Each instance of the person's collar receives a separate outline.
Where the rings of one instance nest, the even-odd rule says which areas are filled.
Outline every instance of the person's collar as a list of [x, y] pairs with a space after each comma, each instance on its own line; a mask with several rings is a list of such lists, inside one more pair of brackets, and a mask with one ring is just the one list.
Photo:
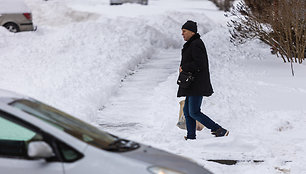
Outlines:
[[195, 40], [196, 39], [200, 38], [200, 35], [197, 33], [193, 35], [184, 45], [184, 47], [189, 46], [191, 42]]

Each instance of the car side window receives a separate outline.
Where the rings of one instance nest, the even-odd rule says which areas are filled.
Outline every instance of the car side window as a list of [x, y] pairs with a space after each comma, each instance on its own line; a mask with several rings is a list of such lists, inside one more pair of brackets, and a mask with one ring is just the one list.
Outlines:
[[0, 112], [0, 157], [16, 158], [29, 159], [33, 159], [28, 156], [27, 152], [28, 148], [28, 144], [33, 141], [44, 141], [49, 143], [47, 144], [58, 144], [54, 147], [59, 150], [59, 156], [55, 156], [47, 159], [47, 161], [56, 161], [69, 162], [73, 162], [82, 158], [83, 154], [80, 153], [74, 149], [69, 146], [46, 133], [37, 133], [31, 129], [26, 126], [26, 127], [21, 123], [9, 120], [12, 119], [5, 113]]
[[0, 156], [10, 157], [15, 158], [27, 158], [27, 143], [32, 139], [38, 136], [35, 132], [4, 118], [3, 118], [0, 113]]

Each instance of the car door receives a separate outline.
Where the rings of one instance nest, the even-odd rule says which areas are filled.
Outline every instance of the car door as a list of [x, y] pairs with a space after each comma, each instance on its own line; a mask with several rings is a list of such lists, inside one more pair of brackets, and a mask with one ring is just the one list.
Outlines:
[[5, 113], [0, 110], [0, 165], [1, 173], [6, 174], [45, 174], [60, 174], [64, 173], [62, 163], [55, 160], [51, 162], [44, 159], [32, 159], [28, 156], [27, 151], [27, 146], [30, 140], [36, 140], [42, 139], [42, 135], [30, 128], [22, 122], [17, 121], [11, 118], [11, 116]]

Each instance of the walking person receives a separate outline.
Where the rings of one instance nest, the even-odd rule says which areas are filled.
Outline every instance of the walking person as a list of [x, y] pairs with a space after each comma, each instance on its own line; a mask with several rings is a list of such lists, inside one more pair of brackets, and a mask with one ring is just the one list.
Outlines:
[[189, 20], [182, 27], [182, 34], [183, 38], [186, 42], [183, 47], [182, 52], [182, 57], [179, 70], [180, 74], [182, 72], [191, 73], [194, 78], [191, 84], [187, 87], [180, 85], [178, 90], [177, 97], [181, 97], [186, 96], [185, 103], [183, 110], [186, 119], [187, 135], [183, 138], [188, 139], [196, 139], [196, 120], [203, 124], [206, 127], [211, 130], [211, 133], [217, 137], [227, 136], [229, 132], [216, 123], [211, 119], [207, 116], [201, 112], [201, 107], [203, 96], [210, 97], [213, 93], [213, 89], [210, 80], [210, 75], [209, 71], [208, 58], [205, 46], [203, 42], [200, 38], [200, 36], [197, 32], [197, 23]]

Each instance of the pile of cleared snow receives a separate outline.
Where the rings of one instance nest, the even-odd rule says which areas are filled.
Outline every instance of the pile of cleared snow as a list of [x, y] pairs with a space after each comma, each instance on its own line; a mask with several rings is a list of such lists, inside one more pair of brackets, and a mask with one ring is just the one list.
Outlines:
[[[101, 107], [119, 86], [122, 78], [137, 66], [141, 62], [151, 57], [156, 49], [176, 47], [177, 48], [181, 47], [182, 41], [180, 35], [180, 28], [187, 15], [186, 13], [172, 12], [154, 16], [142, 16], [130, 18], [126, 17], [108, 17], [102, 15], [94, 20], [90, 16], [79, 21], [75, 19], [76, 15], [68, 15], [72, 13], [77, 15], [77, 11], [70, 9], [65, 2], [59, 1], [52, 1], [28, 0], [27, 2], [33, 11], [34, 21], [37, 20], [38, 30], [35, 32], [27, 32], [12, 34], [2, 30], [0, 33], [4, 39], [0, 41], [1, 45], [2, 53], [0, 57], [1, 61], [0, 74], [0, 87], [15, 91], [35, 97], [52, 104], [80, 117], [87, 120], [91, 113]], [[199, 30], [202, 33], [206, 32], [212, 26], [212, 22], [203, 15], [196, 18], [203, 22]], [[140, 5], [129, 5], [124, 8], [132, 9], [136, 8]]]
[[6, 39], [9, 39], [9, 37], [13, 36], [13, 33], [9, 32], [6, 28], [2, 27], [0, 27], [0, 39], [1, 37], [0, 44], [0, 49], [2, 46], [3, 48], [5, 44], [6, 46]]

